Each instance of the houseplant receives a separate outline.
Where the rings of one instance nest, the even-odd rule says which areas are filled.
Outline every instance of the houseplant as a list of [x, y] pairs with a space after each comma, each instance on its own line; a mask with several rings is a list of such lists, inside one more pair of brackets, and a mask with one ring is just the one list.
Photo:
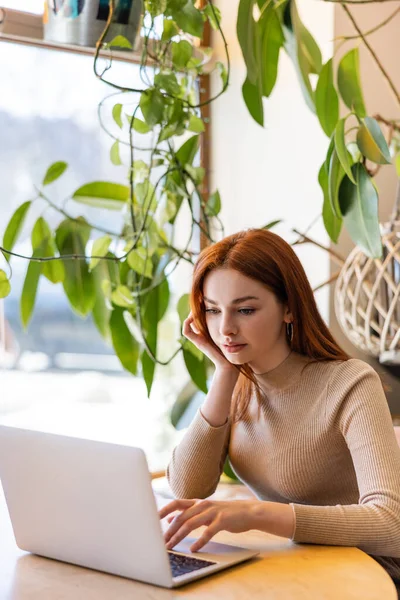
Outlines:
[[[171, 303], [168, 277], [181, 261], [193, 263], [199, 248], [194, 236], [194, 230], [200, 230], [206, 239], [212, 241], [211, 220], [217, 220], [221, 202], [218, 191], [208, 195], [203, 188], [205, 173], [198, 160], [199, 141], [206, 125], [202, 115], [202, 107], [214, 99], [199, 100], [199, 80], [209, 59], [210, 49], [201, 47], [204, 27], [208, 24], [222, 34], [219, 11], [209, 1], [197, 9], [193, 0], [147, 0], [143, 6], [142, 50], [140, 69], [143, 85], [139, 90], [113, 81], [112, 56], [116, 48], [130, 48], [131, 42], [121, 35], [105, 44], [118, 1], [110, 0], [108, 18], [97, 44], [94, 62], [94, 74], [113, 88], [111, 115], [121, 134], [115, 135], [106, 122], [106, 98], [99, 105], [100, 123], [110, 137], [110, 160], [117, 165], [126, 165], [127, 185], [106, 181], [91, 181], [71, 192], [61, 205], [51, 200], [51, 184], [62, 176], [69, 165], [60, 160], [50, 166], [44, 176], [35, 198], [18, 207], [7, 226], [1, 247], [5, 259], [0, 272], [0, 297], [9, 294], [12, 261], [21, 256], [13, 250], [33, 202], [59, 214], [59, 224], [53, 229], [41, 215], [35, 222], [31, 233], [32, 255], [21, 257], [28, 259], [26, 277], [21, 296], [21, 318], [24, 326], [28, 327], [34, 307], [40, 278], [45, 277], [54, 284], [61, 284], [73, 310], [82, 316], [91, 315], [101, 334], [110, 341], [123, 367], [131, 373], [142, 375], [150, 395], [156, 363], [167, 364], [181, 350], [190, 376], [200, 389], [206, 390], [206, 359], [187, 341], [181, 338], [167, 360], [159, 360], [158, 326]], [[73, 217], [68, 210], [70, 203], [93, 206], [99, 211], [118, 210], [121, 216], [119, 230], [112, 231], [82, 217]], [[176, 247], [174, 238], [177, 219], [184, 208], [188, 214], [187, 240], [185, 247]], [[228, 86], [229, 56], [226, 66], [218, 62], [214, 67], [221, 75], [220, 95]], [[183, 319], [188, 309], [185, 295], [178, 303], [178, 311]], [[106, 47], [112, 57], [105, 67], [100, 53]]]

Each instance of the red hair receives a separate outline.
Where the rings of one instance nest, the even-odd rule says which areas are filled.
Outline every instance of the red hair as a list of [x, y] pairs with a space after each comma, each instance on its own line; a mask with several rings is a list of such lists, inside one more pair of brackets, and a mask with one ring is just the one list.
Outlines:
[[[293, 338], [289, 343], [293, 351], [309, 357], [314, 361], [339, 360], [347, 360], [349, 356], [338, 345], [319, 313], [312, 289], [299, 259], [290, 245], [279, 236], [267, 230], [259, 229], [250, 229], [229, 236], [206, 248], [201, 252], [195, 265], [190, 300], [191, 309], [194, 320], [200, 331], [213, 346], [217, 347], [212, 340], [207, 329], [203, 291], [204, 280], [208, 273], [218, 268], [233, 269], [246, 276], [262, 283], [271, 291], [282, 304], [286, 304], [293, 317]], [[254, 389], [260, 403], [261, 394], [252, 369], [247, 365], [237, 365], [241, 375], [235, 388], [233, 410], [236, 420], [242, 419], [246, 411]]]

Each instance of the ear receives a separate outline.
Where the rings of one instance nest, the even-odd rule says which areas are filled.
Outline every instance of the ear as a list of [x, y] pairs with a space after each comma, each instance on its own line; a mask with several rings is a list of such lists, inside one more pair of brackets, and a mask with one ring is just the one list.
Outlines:
[[289, 310], [287, 306], [285, 306], [284, 316], [283, 319], [285, 323], [289, 323], [293, 322], [293, 316], [291, 312]]

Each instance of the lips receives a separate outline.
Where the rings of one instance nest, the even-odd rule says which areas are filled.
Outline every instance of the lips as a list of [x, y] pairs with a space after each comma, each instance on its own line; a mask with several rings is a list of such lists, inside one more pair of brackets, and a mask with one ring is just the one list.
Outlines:
[[226, 345], [224, 344], [223, 346], [226, 352], [227, 351], [229, 353], [234, 353], [238, 352], [243, 349], [246, 345], [247, 344], [234, 344]]

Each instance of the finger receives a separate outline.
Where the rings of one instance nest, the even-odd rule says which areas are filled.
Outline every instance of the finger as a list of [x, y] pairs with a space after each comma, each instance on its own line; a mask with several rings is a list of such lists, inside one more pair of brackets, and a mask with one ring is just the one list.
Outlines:
[[213, 507], [212, 503], [207, 500], [196, 501], [196, 502], [193, 506], [178, 514], [174, 520], [172, 524], [164, 534], [164, 538], [166, 543], [168, 542], [183, 525], [183, 524], [191, 519], [197, 515], [205, 512]]
[[214, 521], [203, 533], [199, 539], [191, 545], [190, 550], [192, 552], [197, 552], [212, 539], [213, 536], [221, 530], [220, 525]]
[[190, 507], [197, 501], [190, 498], [190, 500], [175, 500], [163, 507], [158, 511], [159, 517], [161, 520], [171, 513], [176, 511], [180, 511]]
[[210, 510], [202, 513], [185, 522], [175, 534], [169, 540], [166, 545], [167, 549], [171, 549], [175, 546], [194, 530], [201, 526], [208, 525], [213, 521], [214, 517], [214, 512]]

